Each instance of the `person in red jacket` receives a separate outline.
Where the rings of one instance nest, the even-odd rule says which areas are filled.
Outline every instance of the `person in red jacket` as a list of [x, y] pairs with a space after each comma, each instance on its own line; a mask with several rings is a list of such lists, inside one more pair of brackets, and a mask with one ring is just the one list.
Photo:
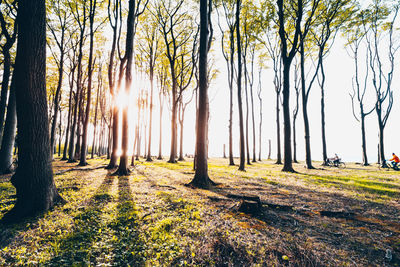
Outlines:
[[394, 154], [396, 153], [392, 153], [392, 159], [390, 160], [392, 164], [393, 167], [396, 167], [400, 161], [399, 157], [396, 155]]

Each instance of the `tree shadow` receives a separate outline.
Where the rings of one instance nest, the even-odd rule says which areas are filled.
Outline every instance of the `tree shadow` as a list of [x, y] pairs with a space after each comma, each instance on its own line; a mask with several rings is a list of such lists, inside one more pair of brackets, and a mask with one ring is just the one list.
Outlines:
[[[296, 238], [300, 244], [304, 238], [304, 233], [325, 246], [348, 252], [349, 258], [366, 260], [372, 264], [381, 265], [385, 262], [386, 249], [391, 250], [393, 255], [390, 264], [400, 264], [400, 247], [396, 242], [400, 236], [400, 225], [396, 219], [396, 214], [400, 213], [398, 207], [376, 202], [361, 200], [337, 193], [321, 192], [296, 185], [276, 185], [272, 187], [266, 187], [262, 190], [252, 190], [248, 187], [244, 190], [235, 184], [235, 187], [224, 186], [213, 188], [213, 192], [226, 198], [210, 198], [216, 205], [223, 209], [231, 205], [232, 201], [239, 201], [230, 199], [228, 194], [245, 195], [257, 195], [264, 199], [262, 213], [250, 216], [256, 219], [265, 222], [269, 228]], [[239, 205], [229, 208], [231, 212], [235, 212], [240, 218]], [[382, 247], [380, 240], [385, 240], [386, 244]], [[281, 193], [280, 189], [290, 193]], [[375, 211], [381, 211], [376, 215]]]
[[145, 246], [140, 234], [138, 222], [138, 213], [134, 203], [129, 181], [129, 176], [118, 176], [118, 194], [117, 217], [110, 225], [114, 231], [113, 242], [113, 253], [114, 251], [113, 264], [116, 266], [143, 266], [145, 262]]
[[61, 266], [62, 265], [96, 265], [97, 258], [104, 252], [97, 249], [93, 249], [92, 246], [97, 240], [101, 239], [102, 218], [101, 220], [102, 209], [113, 199], [109, 192], [114, 180], [114, 177], [107, 175], [92, 197], [88, 201], [87, 206], [82, 208], [82, 212], [73, 218], [74, 231], [71, 233], [64, 239], [60, 241], [54, 251], [54, 256], [45, 265]]

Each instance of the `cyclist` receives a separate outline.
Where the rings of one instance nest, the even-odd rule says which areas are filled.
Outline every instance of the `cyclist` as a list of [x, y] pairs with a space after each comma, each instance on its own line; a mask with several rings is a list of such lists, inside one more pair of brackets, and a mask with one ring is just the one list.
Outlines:
[[395, 168], [396, 168], [398, 164], [399, 162], [400, 164], [400, 160], [398, 156], [396, 155], [394, 154], [396, 153], [392, 153], [392, 159], [390, 159], [391, 163], [394, 169]]

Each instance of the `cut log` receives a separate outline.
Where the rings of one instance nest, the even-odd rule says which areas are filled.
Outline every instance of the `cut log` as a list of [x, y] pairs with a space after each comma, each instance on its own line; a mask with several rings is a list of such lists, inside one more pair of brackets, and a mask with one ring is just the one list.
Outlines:
[[260, 202], [250, 200], [246, 200], [242, 199], [240, 204], [239, 207], [238, 211], [241, 212], [248, 214], [254, 215], [258, 215], [262, 213], [262, 206], [260, 203]]
[[254, 201], [258, 203], [259, 203], [260, 207], [261, 205], [261, 201], [259, 196], [251, 195], [245, 195], [231, 194], [227, 194], [226, 197], [230, 198], [246, 200], [250, 201]]
[[340, 218], [350, 219], [354, 218], [355, 214], [354, 212], [342, 211], [320, 211], [320, 215], [323, 216], [329, 217]]

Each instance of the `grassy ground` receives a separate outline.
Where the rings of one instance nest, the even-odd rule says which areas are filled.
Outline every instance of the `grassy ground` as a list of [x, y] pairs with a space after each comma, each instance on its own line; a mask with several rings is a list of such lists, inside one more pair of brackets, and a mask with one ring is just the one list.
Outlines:
[[[219, 185], [211, 190], [199, 190], [184, 186], [193, 178], [192, 163], [188, 161], [172, 164], [163, 161], [139, 162], [128, 177], [111, 176], [111, 172], [99, 167], [107, 164], [106, 159], [89, 160], [89, 166], [82, 168], [56, 160], [54, 164], [56, 185], [68, 204], [56, 207], [51, 211], [13, 226], [0, 225], [0, 265], [47, 265], [51, 266], [72, 265], [132, 266], [193, 265], [246, 266], [250, 265], [283, 266], [339, 266], [343, 265], [360, 266], [400, 266], [400, 172], [350, 164], [344, 169], [320, 167], [314, 170], [307, 170], [300, 164], [294, 165], [298, 173], [280, 173], [281, 166], [274, 165], [272, 161], [264, 161], [246, 167], [246, 172], [237, 171], [237, 166], [227, 166], [227, 160], [211, 158], [209, 166], [210, 177]], [[262, 214], [250, 215], [238, 212], [239, 200], [232, 198], [231, 194], [258, 195], [263, 203]], [[13, 206], [15, 191], [9, 181], [10, 175], [0, 176], [0, 217]]]

